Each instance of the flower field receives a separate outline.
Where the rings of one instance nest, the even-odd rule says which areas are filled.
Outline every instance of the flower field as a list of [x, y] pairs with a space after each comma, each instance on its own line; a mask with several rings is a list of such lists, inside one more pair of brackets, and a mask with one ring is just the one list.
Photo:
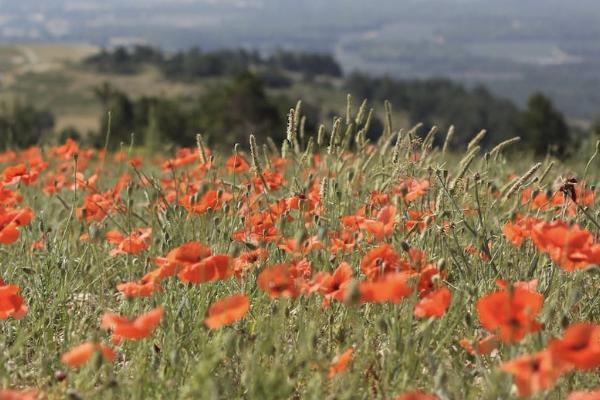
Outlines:
[[453, 134], [420, 127], [396, 131], [389, 117], [378, 142], [365, 138], [371, 118], [364, 104], [313, 135], [304, 132], [301, 106], [291, 110], [284, 145], [250, 136], [249, 143], [224, 152], [209, 148], [200, 134], [196, 148], [181, 148], [172, 154], [148, 154], [125, 145], [118, 151], [82, 148], [71, 140], [57, 146], [4, 151], [0, 156], [0, 399], [176, 398], [189, 399], [505, 399], [521, 397], [579, 400], [600, 398], [600, 212], [595, 185], [600, 181], [600, 161], [594, 148], [569, 165], [547, 158], [538, 162], [512, 158], [504, 153], [518, 145], [514, 139], [487, 150], [479, 146], [486, 132], [481, 132], [460, 152], [449, 150]]

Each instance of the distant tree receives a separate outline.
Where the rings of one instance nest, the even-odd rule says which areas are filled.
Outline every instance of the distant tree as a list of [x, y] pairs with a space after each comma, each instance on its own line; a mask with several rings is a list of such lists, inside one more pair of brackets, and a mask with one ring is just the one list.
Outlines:
[[496, 97], [483, 87], [468, 89], [461, 85], [445, 79], [414, 80], [399, 80], [388, 77], [375, 78], [362, 74], [352, 74], [346, 80], [346, 89], [358, 99], [366, 98], [376, 102], [390, 101], [396, 110], [401, 110], [406, 112], [412, 124], [421, 122], [428, 126], [437, 125], [440, 130], [444, 131], [451, 125], [456, 126], [456, 133], [452, 145], [456, 147], [464, 146], [478, 130], [485, 129], [489, 132], [481, 143], [486, 146], [499, 142], [517, 134], [520, 111], [511, 101]]
[[528, 99], [527, 108], [522, 117], [522, 137], [525, 145], [527, 145], [534, 151], [536, 155], [544, 155], [551, 152], [557, 155], [563, 155], [569, 143], [570, 135], [568, 126], [562, 114], [555, 109], [550, 99], [540, 93], [535, 93]]
[[[98, 136], [98, 144], [103, 145], [107, 133], [110, 129], [109, 148], [117, 148], [122, 143], [130, 143], [131, 134], [135, 133], [134, 112], [134, 105], [127, 95], [118, 91], [111, 91], [107, 99], [101, 99], [105, 104], [105, 108], [100, 121], [100, 130]], [[107, 116], [110, 111], [110, 120]]]
[[596, 139], [600, 139], [600, 118], [596, 118], [592, 124], [590, 131], [592, 136]]
[[342, 69], [334, 57], [328, 54], [299, 52], [279, 50], [272, 55], [267, 61], [268, 65], [288, 71], [299, 72], [309, 76], [322, 75], [336, 77], [342, 77]]
[[19, 102], [12, 104], [0, 104], [0, 148], [13, 147], [25, 147], [34, 145], [40, 143], [47, 134], [51, 132], [54, 125], [54, 116], [49, 111], [38, 109], [30, 105]]
[[284, 121], [277, 108], [268, 98], [261, 80], [255, 74], [245, 73], [235, 78], [232, 82], [212, 86], [200, 99], [197, 106], [195, 126], [202, 132], [206, 133], [212, 143], [227, 146], [231, 146], [237, 142], [246, 145], [250, 134], [254, 133], [258, 136], [270, 136], [277, 141], [284, 137], [285, 130]]

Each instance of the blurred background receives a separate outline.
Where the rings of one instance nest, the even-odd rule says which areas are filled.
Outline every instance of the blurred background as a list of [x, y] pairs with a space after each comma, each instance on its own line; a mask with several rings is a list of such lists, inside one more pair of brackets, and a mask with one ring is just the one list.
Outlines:
[[106, 111], [111, 111], [111, 147], [130, 143], [132, 132], [137, 146], [193, 145], [196, 133], [204, 132], [213, 146], [230, 146], [236, 142], [245, 143], [250, 133], [278, 140], [285, 135], [286, 112], [301, 98], [307, 119], [306, 130], [316, 130], [320, 122], [331, 125], [332, 116], [345, 113], [347, 93], [352, 93], [356, 108], [365, 97], [376, 111], [371, 134], [374, 139], [381, 130], [383, 102], [388, 99], [393, 105], [395, 127], [407, 127], [418, 122], [438, 125], [442, 130], [454, 123], [457, 135], [454, 146], [461, 146], [482, 128], [488, 129], [485, 146], [520, 134], [525, 147], [542, 156], [550, 152], [565, 156], [593, 143], [600, 133], [600, 1], [594, 0], [99, 0], [0, 0], [0, 146], [25, 146], [72, 137], [96, 146], [103, 142], [109, 123]]

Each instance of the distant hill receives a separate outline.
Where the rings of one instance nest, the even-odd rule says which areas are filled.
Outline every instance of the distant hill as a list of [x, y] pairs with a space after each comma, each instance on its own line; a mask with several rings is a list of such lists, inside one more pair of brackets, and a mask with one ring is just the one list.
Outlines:
[[600, 112], [600, 27], [600, 3], [595, 0], [509, 0], [497, 1], [475, 0], [377, 0], [366, 2], [359, 0], [220, 0], [151, 0], [109, 0], [100, 2], [93, 0], [22, 0], [18, 2], [3, 2], [0, 12], [0, 42], [85, 42], [104, 47], [132, 43], [147, 43], [171, 50], [199, 46], [207, 50], [221, 48], [246, 48], [268, 53], [280, 48], [334, 53], [347, 73], [358, 70], [404, 78], [447, 77], [470, 85], [484, 83], [495, 93], [510, 98], [522, 106], [530, 92], [540, 90], [550, 95], [561, 109], [573, 118], [591, 119]]

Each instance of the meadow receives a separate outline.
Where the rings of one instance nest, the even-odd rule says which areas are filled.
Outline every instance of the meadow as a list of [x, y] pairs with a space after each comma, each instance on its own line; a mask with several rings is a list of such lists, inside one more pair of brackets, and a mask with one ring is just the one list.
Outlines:
[[10, 149], [0, 154], [0, 333], [0, 399], [176, 398], [187, 399], [507, 399], [519, 397], [578, 400], [600, 398], [600, 215], [596, 186], [600, 179], [599, 145], [566, 164], [549, 157], [538, 160], [509, 152], [520, 146], [516, 138], [486, 150], [480, 146], [486, 132], [477, 133], [462, 152], [449, 151], [454, 133], [421, 126], [399, 130], [388, 113], [381, 138], [375, 143], [365, 138], [371, 118], [365, 102], [358, 107], [349, 101], [346, 113], [314, 134], [305, 131], [301, 103], [289, 113], [286, 141], [281, 145], [254, 137], [227, 152], [208, 149], [201, 134], [195, 148], [179, 148], [175, 154], [151, 153], [124, 143], [120, 151], [81, 148], [73, 140], [56, 146]]

